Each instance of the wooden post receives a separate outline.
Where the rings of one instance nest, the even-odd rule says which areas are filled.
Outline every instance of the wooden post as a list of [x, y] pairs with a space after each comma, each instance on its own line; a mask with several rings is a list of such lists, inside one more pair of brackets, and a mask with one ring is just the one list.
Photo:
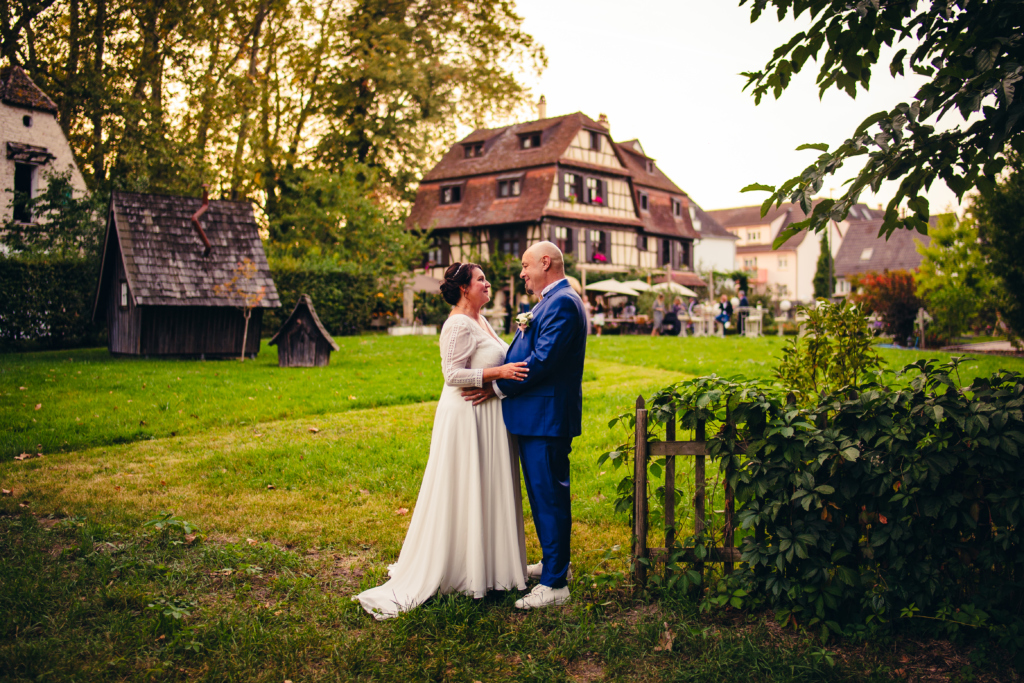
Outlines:
[[[670, 552], [675, 540], [675, 489], [676, 455], [667, 455], [665, 465], [665, 483], [664, 496], [665, 518], [665, 544], [666, 552]], [[666, 442], [675, 442], [676, 416], [674, 409], [666, 426]]]
[[[695, 460], [695, 487], [694, 506], [695, 510], [694, 527], [694, 536], [700, 536], [705, 531], [705, 455], [696, 455]], [[706, 422], [702, 419], [697, 422], [695, 439], [699, 442], [705, 442]], [[704, 561], [697, 561], [698, 571], [701, 576], [702, 586], [704, 578]]]
[[641, 586], [646, 583], [646, 567], [642, 561], [647, 558], [647, 520], [648, 512], [647, 489], [647, 412], [642, 395], [637, 397], [636, 408], [634, 473], [634, 530], [633, 573], [635, 585]]
[[[723, 547], [729, 551], [734, 547], [733, 521], [734, 509], [734, 498], [733, 491], [728, 479], [729, 471], [729, 461], [725, 468], [725, 495], [723, 537]], [[730, 438], [735, 438], [735, 428], [730, 409], [727, 404], [726, 413], [726, 427]], [[725, 561], [724, 566], [724, 573], [728, 574], [733, 572], [734, 566], [733, 561]], [[731, 453], [724, 456], [731, 461]]]

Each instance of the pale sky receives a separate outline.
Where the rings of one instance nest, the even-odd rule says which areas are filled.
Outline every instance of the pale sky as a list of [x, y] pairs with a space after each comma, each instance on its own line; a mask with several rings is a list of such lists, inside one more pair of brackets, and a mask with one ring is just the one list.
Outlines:
[[[810, 62], [778, 101], [769, 96], [756, 107], [752, 96], [742, 90], [745, 80], [739, 73], [763, 68], [774, 50], [810, 22], [778, 24], [773, 12], [751, 25], [748, 6], [739, 7], [736, 0], [606, 0], [516, 0], [517, 12], [524, 17], [524, 29], [545, 46], [550, 64], [541, 77], [528, 80], [536, 95], [546, 95], [548, 117], [580, 111], [594, 118], [607, 113], [614, 140], [638, 139], [664, 172], [706, 210], [762, 203], [768, 193], [740, 193], [740, 189], [754, 181], [774, 185], [798, 174], [815, 160], [817, 151], [794, 151], [799, 144], [824, 142], [833, 148], [845, 141], [867, 115], [911, 100], [923, 78], [890, 78], [887, 58], [873, 76], [869, 93], [859, 93], [856, 100], [832, 90], [820, 101], [815, 83], [816, 63]], [[939, 180], [927, 195], [933, 215], [956, 205], [955, 195]], [[860, 163], [856, 160], [843, 169], [845, 175], [824, 185], [822, 195], [841, 194], [841, 182], [851, 177]], [[864, 194], [860, 200], [873, 207], [892, 198], [898, 183], [883, 184], [879, 196]]]

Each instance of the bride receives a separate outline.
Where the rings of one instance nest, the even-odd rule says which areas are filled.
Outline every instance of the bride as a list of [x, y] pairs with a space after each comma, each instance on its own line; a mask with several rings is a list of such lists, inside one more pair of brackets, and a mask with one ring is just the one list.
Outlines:
[[428, 459], [414, 512], [398, 561], [389, 567], [389, 582], [353, 597], [376, 619], [386, 619], [417, 607], [436, 593], [460, 592], [480, 599], [490, 590], [526, 589], [526, 557], [518, 460], [503, 422], [501, 401], [491, 400], [475, 406], [463, 399], [460, 389], [502, 379], [523, 380], [527, 374], [526, 362], [503, 364], [508, 345], [496, 336], [479, 311], [490, 299], [490, 285], [478, 264], [456, 263], [448, 268], [440, 292], [453, 309], [441, 332], [440, 341], [444, 386], [437, 406]]

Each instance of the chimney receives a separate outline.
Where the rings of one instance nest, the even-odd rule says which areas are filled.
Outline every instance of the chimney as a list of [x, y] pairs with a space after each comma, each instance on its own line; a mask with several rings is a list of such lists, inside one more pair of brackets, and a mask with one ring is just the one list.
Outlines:
[[607, 115], [605, 113], [601, 113], [597, 122], [600, 125], [608, 131], [610, 131], [610, 126]]
[[547, 119], [546, 97], [542, 95], [539, 100], [537, 104], [537, 113], [538, 119]]

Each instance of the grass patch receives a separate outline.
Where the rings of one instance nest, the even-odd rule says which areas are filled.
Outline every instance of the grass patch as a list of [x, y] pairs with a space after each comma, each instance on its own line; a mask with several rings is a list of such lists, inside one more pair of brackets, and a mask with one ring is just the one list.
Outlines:
[[[623, 594], [596, 595], [578, 582], [573, 585], [575, 601], [564, 607], [523, 614], [513, 609], [514, 595], [497, 593], [480, 600], [459, 596], [440, 597], [393, 621], [374, 623], [348, 596], [377, 579], [360, 569], [360, 553], [334, 547], [287, 550], [268, 543], [187, 542], [179, 535], [107, 525], [87, 519], [42, 520], [26, 515], [0, 518], [0, 666], [4, 680], [317, 681], [696, 681], [729, 680], [784, 681], [884, 681], [896, 676], [965, 674], [969, 654], [944, 648], [937, 667], [935, 649], [916, 651], [912, 643], [828, 647], [777, 628], [757, 617], [711, 618], [698, 616], [684, 602], [635, 603]], [[998, 680], [1009, 672], [989, 663], [974, 680]]]
[[[273, 348], [255, 362], [112, 359], [102, 350], [0, 356], [0, 486], [13, 492], [0, 500], [0, 666], [4, 680], [70, 679], [221, 680], [525, 680], [548, 681], [645, 680], [867, 680], [965, 670], [970, 652], [942, 644], [864, 645], [828, 648], [777, 629], [762, 617], [699, 617], [687, 601], [635, 602], [624, 592], [597, 590], [586, 580], [593, 572], [625, 569], [622, 559], [603, 560], [604, 549], [629, 543], [625, 519], [611, 509], [621, 471], [599, 470], [595, 459], [622, 440], [606, 423], [644, 395], [686, 376], [704, 374], [766, 376], [780, 345], [776, 339], [590, 338], [584, 381], [584, 427], [572, 454], [575, 580], [572, 605], [556, 610], [521, 615], [511, 607], [516, 595], [495, 594], [481, 601], [455, 596], [438, 599], [395, 621], [377, 624], [349, 601], [350, 594], [379, 583], [399, 551], [410, 517], [395, 512], [414, 505], [426, 459], [440, 381], [436, 338], [340, 338], [342, 349], [326, 369], [278, 369]], [[197, 542], [142, 526], [165, 510], [198, 525], [208, 536]], [[967, 366], [984, 375], [996, 367], [1019, 367], [1019, 359], [989, 356]], [[41, 443], [45, 458], [15, 462], [12, 455]], [[682, 501], [692, 497], [692, 477], [681, 467]], [[913, 352], [882, 352], [890, 363], [910, 363]], [[667, 625], [674, 637], [672, 651], [656, 651]], [[528, 520], [528, 553], [534, 562], [541, 556]], [[994, 665], [976, 680], [999, 680], [1004, 672]]]

